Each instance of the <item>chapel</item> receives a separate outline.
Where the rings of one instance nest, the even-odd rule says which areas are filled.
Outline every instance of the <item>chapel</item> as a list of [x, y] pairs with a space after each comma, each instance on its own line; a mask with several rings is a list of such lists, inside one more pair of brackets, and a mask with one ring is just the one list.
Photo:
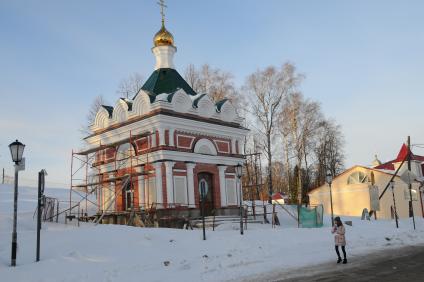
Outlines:
[[241, 195], [235, 174], [235, 166], [244, 162], [243, 145], [248, 130], [242, 125], [243, 121], [229, 99], [215, 101], [206, 93], [196, 93], [175, 68], [173, 58], [177, 51], [173, 35], [165, 26], [163, 11], [161, 29], [154, 35], [152, 51], [156, 61], [153, 72], [135, 96], [130, 99], [126, 98], [119, 98], [114, 106], [102, 105], [96, 115], [94, 123], [91, 127], [91, 134], [84, 139], [86, 147], [77, 154], [86, 156], [92, 154], [94, 159], [89, 172], [89, 180], [96, 183], [98, 214], [102, 214], [103, 220], [115, 223], [117, 214], [125, 215], [130, 211], [141, 212], [152, 209], [156, 211], [167, 210], [190, 217], [197, 217], [200, 212], [200, 196], [199, 187], [203, 186], [205, 190], [205, 215], [237, 214]]

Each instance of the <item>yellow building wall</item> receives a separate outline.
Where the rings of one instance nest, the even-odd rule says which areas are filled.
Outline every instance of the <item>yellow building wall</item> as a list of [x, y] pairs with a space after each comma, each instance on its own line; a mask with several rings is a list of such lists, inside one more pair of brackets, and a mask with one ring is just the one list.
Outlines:
[[[361, 216], [364, 208], [370, 209], [370, 200], [369, 189], [372, 183], [368, 182], [359, 184], [348, 184], [347, 182], [350, 175], [355, 172], [360, 171], [364, 172], [371, 180], [371, 172], [373, 172], [376, 186], [378, 186], [380, 196], [392, 176], [382, 172], [372, 170], [358, 166], [339, 176], [334, 179], [332, 185], [333, 209], [334, 215], [345, 216]], [[397, 211], [399, 218], [407, 218], [409, 213], [409, 206], [408, 202], [405, 198], [404, 191], [408, 191], [408, 186], [399, 177], [395, 177], [395, 192]], [[309, 200], [311, 205], [315, 205], [322, 204], [324, 208], [324, 213], [331, 214], [330, 190], [327, 183], [315, 189], [309, 193]], [[380, 211], [377, 212], [377, 218], [384, 219], [391, 219], [391, 207], [393, 203], [391, 188], [389, 188], [380, 201]], [[418, 201], [413, 201], [414, 212], [415, 216], [422, 216], [421, 200], [418, 194]], [[418, 190], [420, 184], [414, 183], [412, 187]]]

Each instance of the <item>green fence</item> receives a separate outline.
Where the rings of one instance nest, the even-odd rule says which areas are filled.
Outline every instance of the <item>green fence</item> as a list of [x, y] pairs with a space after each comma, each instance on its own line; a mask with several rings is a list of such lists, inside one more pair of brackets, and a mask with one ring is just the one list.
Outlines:
[[305, 228], [309, 228], [322, 227], [323, 225], [323, 207], [322, 205], [318, 205], [316, 206], [300, 207], [300, 213], [299, 217], [300, 223], [300, 227]]

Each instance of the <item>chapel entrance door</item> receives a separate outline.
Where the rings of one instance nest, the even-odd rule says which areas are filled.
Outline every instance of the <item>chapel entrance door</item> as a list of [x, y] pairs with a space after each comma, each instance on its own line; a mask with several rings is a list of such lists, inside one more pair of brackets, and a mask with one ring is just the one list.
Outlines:
[[199, 207], [202, 208], [201, 190], [203, 186], [203, 188], [205, 192], [204, 203], [205, 216], [211, 216], [214, 208], [213, 189], [213, 175], [209, 173], [199, 173], [198, 176], [198, 188], [197, 186], [199, 193]]

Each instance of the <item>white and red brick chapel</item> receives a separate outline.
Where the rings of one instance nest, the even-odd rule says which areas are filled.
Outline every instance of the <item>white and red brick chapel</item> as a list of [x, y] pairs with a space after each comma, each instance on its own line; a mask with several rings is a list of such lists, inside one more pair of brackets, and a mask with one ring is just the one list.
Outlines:
[[[242, 126], [242, 122], [230, 100], [213, 101], [206, 93], [196, 93], [174, 68], [173, 57], [177, 50], [174, 44], [174, 39], [162, 21], [162, 27], [155, 36], [152, 51], [156, 60], [154, 71], [133, 99], [119, 98], [114, 107], [102, 105], [91, 128], [92, 134], [85, 138], [88, 150], [96, 151], [92, 171], [105, 183], [97, 193], [100, 212], [116, 212], [132, 210], [143, 210], [153, 206], [157, 209], [186, 209], [188, 214], [198, 214], [200, 206], [199, 195], [199, 182], [206, 183], [206, 213], [213, 211], [217, 214], [225, 214], [237, 207], [239, 202], [239, 193], [234, 166], [245, 161], [242, 153], [243, 143], [248, 130]], [[127, 174], [131, 176], [131, 184], [126, 183], [127, 187], [121, 187], [125, 183], [119, 177]]]

